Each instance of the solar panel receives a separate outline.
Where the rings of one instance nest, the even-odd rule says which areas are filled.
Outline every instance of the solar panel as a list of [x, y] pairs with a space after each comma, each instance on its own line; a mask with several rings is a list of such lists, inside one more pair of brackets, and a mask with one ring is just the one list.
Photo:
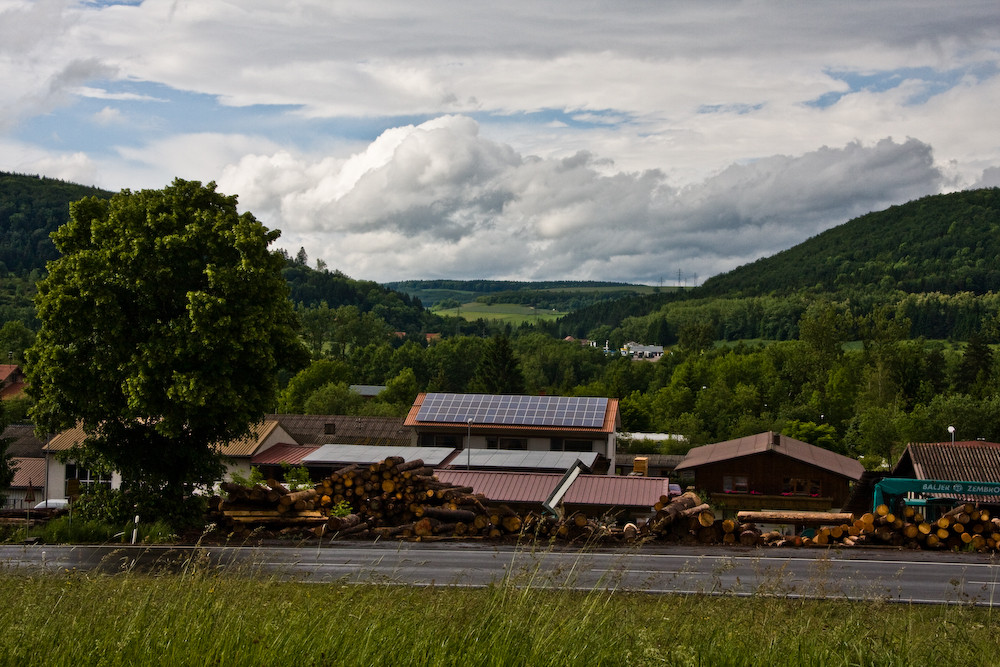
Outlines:
[[466, 423], [471, 419], [474, 424], [524, 425], [598, 428], [603, 425], [609, 399], [601, 397], [575, 397], [430, 393], [425, 396], [416, 417], [417, 421], [441, 423]]

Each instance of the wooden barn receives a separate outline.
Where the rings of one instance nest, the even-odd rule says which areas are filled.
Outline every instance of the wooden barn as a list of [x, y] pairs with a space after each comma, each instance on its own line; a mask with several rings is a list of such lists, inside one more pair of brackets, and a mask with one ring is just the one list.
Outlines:
[[741, 510], [765, 510], [828, 511], [841, 508], [849, 498], [852, 484], [862, 477], [863, 466], [856, 460], [775, 432], [767, 432], [732, 440], [693, 448], [674, 469], [682, 485], [695, 487], [698, 491], [709, 495], [711, 503], [727, 516]]

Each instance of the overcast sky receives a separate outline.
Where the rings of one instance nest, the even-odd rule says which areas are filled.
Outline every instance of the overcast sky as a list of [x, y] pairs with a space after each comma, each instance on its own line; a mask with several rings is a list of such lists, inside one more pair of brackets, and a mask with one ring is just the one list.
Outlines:
[[278, 245], [361, 279], [588, 279], [670, 284], [694, 282], [780, 250], [863, 213], [931, 194], [1000, 183], [1000, 1], [936, 0], [801, 2], [570, 2], [531, 0], [523, 2], [332, 0], [159, 0], [112, 2], [0, 0], [0, 170], [48, 176], [114, 190], [164, 187], [175, 178], [215, 182], [266, 225], [283, 231]]

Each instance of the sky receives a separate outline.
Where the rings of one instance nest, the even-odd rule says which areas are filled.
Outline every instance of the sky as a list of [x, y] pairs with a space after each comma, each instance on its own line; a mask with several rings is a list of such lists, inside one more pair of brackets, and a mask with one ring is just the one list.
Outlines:
[[519, 1], [157, 0], [118, 2], [0, 0], [0, 170], [51, 177], [116, 191], [166, 187], [174, 178], [211, 182], [281, 236], [275, 245], [358, 279], [382, 282], [409, 279], [600, 280], [666, 285], [699, 284], [709, 277], [795, 245], [851, 218], [928, 195], [1000, 184], [1000, 4], [996, 0], [764, 1]]

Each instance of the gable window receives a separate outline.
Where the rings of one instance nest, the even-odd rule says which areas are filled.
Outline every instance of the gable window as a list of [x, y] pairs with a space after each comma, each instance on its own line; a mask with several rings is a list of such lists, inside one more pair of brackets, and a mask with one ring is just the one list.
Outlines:
[[748, 493], [749, 491], [748, 477], [741, 475], [727, 475], [723, 477], [723, 491], [726, 493]]

